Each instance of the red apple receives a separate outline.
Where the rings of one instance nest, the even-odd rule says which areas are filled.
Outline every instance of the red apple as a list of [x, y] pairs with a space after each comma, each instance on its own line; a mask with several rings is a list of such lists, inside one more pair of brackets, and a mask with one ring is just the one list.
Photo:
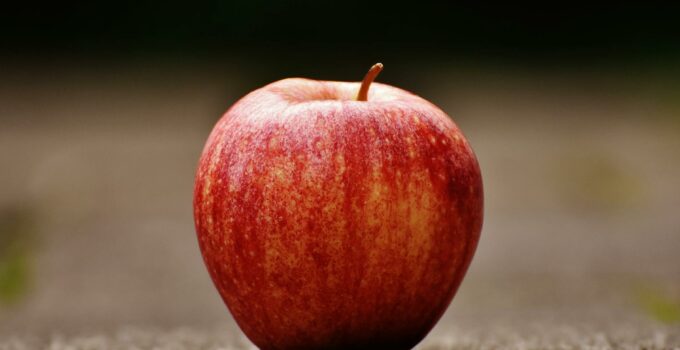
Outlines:
[[471, 261], [479, 239], [483, 216], [483, 192], [479, 165], [470, 146], [455, 123], [435, 105], [402, 89], [372, 82], [383, 65], [376, 64], [361, 83], [293, 79], [280, 80], [252, 92], [233, 105], [217, 123], [207, 141], [199, 163], [195, 184], [194, 213], [198, 240], [206, 266], [220, 294], [243, 332], [261, 349], [409, 349], [422, 340], [440, 318], [456, 292]]

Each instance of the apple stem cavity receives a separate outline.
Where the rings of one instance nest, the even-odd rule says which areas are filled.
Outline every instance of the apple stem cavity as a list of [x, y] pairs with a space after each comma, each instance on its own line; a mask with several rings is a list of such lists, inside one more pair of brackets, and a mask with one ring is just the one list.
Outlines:
[[368, 101], [368, 91], [371, 84], [377, 76], [383, 69], [383, 63], [375, 63], [369, 70], [363, 79], [357, 97], [357, 101]]

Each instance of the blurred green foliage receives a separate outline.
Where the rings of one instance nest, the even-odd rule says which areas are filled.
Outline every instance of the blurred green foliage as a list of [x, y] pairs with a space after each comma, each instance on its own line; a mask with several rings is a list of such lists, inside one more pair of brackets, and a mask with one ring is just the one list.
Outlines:
[[0, 208], [0, 304], [11, 304], [19, 301], [29, 291], [31, 250], [34, 240], [34, 225], [30, 211], [23, 208], [12, 207], [10, 208]]
[[28, 277], [29, 273], [28, 268], [28, 257], [25, 251], [15, 251], [0, 259], [0, 303], [5, 304], [10, 304], [17, 301], [27, 292], [28, 286]]
[[557, 185], [561, 192], [563, 200], [566, 204], [574, 208], [585, 209], [589, 211], [596, 210], [600, 212], [616, 212], [631, 208], [640, 202], [644, 198], [643, 181], [617, 160], [606, 155], [591, 150], [581, 153], [562, 156], [557, 170], [558, 178]]
[[637, 300], [640, 307], [650, 316], [654, 319], [661, 322], [670, 324], [680, 322], [680, 296], [673, 297], [662, 289], [657, 287], [653, 287], [648, 284], [644, 287], [638, 288], [637, 295]]

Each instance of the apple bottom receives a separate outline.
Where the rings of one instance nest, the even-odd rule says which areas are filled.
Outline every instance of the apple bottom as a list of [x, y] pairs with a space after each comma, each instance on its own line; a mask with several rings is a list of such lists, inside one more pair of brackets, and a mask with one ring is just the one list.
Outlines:
[[224, 182], [214, 185], [211, 192], [215, 197], [205, 213], [199, 209], [199, 239], [205, 262], [219, 291], [239, 326], [254, 343], [263, 349], [326, 349], [330, 348], [409, 349], [422, 340], [442, 315], [457, 290], [475, 250], [481, 225], [481, 197], [471, 190], [474, 186], [453, 181], [436, 182], [415, 172], [394, 183], [372, 178], [354, 179], [355, 192], [347, 188], [341, 178], [336, 182], [295, 181], [291, 172], [291, 183], [273, 179], [282, 175], [272, 165], [260, 174], [249, 178], [250, 184], [232, 192]]

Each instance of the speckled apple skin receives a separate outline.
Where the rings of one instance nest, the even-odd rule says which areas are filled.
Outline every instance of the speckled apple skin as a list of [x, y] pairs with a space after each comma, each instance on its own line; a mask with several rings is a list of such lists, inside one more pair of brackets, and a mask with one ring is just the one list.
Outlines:
[[410, 349], [425, 337], [447, 308], [463, 278], [477, 246], [483, 221], [483, 190], [479, 166], [472, 149], [456, 125], [443, 111], [420, 97], [388, 85], [372, 83], [367, 103], [353, 100], [360, 84], [287, 78], [250, 93], [231, 107], [215, 126], [201, 155], [195, 183], [194, 216], [200, 248], [211, 278], [240, 328], [260, 349]]

